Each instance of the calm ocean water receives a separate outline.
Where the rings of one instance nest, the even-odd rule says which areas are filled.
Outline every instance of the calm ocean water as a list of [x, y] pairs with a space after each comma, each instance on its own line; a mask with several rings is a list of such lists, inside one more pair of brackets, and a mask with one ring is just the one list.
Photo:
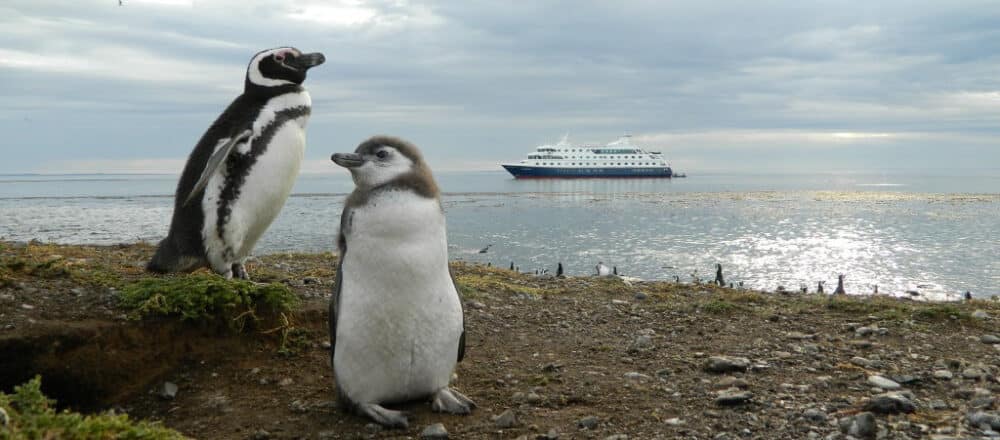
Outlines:
[[[812, 291], [822, 279], [831, 292], [839, 273], [846, 274], [848, 293], [870, 293], [877, 284], [881, 294], [902, 294], [911, 289], [930, 299], [948, 299], [968, 290], [983, 298], [1000, 292], [1000, 170], [972, 173], [956, 171], [786, 175], [712, 174], [672, 180], [514, 180], [502, 172], [438, 173], [448, 220], [451, 258], [507, 266], [513, 261], [524, 272], [554, 268], [561, 261], [570, 275], [590, 274], [598, 260], [617, 267], [621, 273], [646, 279], [714, 279], [714, 263], [723, 263], [728, 281], [741, 281], [748, 287], [773, 290], [780, 286], [794, 290], [805, 284]], [[177, 176], [159, 175], [0, 175], [0, 237], [9, 240], [37, 239], [48, 242], [102, 244], [160, 240], [168, 228]], [[283, 212], [258, 245], [256, 253], [333, 250], [342, 200], [354, 187], [347, 174], [301, 176]], [[485, 244], [493, 244], [488, 254], [477, 253]]]

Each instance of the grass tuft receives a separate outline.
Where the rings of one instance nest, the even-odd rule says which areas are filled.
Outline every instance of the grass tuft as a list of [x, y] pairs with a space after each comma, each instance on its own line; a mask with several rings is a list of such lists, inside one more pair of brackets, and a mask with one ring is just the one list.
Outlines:
[[130, 420], [128, 415], [108, 413], [93, 415], [83, 415], [69, 411], [57, 412], [54, 408], [55, 401], [47, 398], [41, 391], [41, 379], [38, 376], [24, 384], [15, 387], [13, 395], [0, 392], [0, 408], [7, 414], [6, 426], [0, 426], [0, 438], [12, 440], [41, 439], [158, 439], [184, 439], [184, 435], [155, 423]]
[[138, 319], [149, 316], [179, 316], [181, 320], [196, 321], [212, 321], [225, 318], [231, 328], [240, 331], [251, 321], [257, 321], [260, 313], [282, 314], [290, 311], [299, 300], [287, 286], [275, 283], [262, 285], [243, 280], [227, 280], [215, 274], [195, 274], [184, 276], [165, 278], [146, 278], [128, 285], [120, 292], [120, 304], [130, 310], [133, 318]]

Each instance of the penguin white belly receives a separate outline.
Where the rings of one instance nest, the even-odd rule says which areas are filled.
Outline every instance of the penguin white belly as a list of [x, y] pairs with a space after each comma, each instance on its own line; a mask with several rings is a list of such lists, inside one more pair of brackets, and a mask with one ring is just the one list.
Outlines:
[[338, 386], [352, 401], [360, 403], [382, 403], [409, 400], [426, 396], [447, 386], [457, 361], [458, 343], [462, 330], [462, 308], [448, 270], [445, 220], [437, 200], [424, 198], [409, 191], [392, 191], [373, 197], [365, 206], [354, 209], [347, 239], [347, 249], [343, 265], [334, 364]]
[[234, 250], [238, 259], [245, 257], [251, 252], [256, 243], [280, 212], [292, 189], [299, 172], [305, 148], [305, 132], [301, 124], [294, 121], [287, 121], [277, 129], [266, 150], [252, 166], [241, 191], [246, 197], [241, 196], [233, 203], [230, 223], [233, 225], [225, 229], [229, 243], [239, 244], [239, 248]]

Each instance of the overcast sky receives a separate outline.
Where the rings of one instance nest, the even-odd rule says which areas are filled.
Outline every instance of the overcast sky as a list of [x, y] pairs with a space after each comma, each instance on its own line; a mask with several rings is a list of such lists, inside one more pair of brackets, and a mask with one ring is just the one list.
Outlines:
[[41, 172], [179, 172], [188, 153], [215, 117], [242, 91], [246, 63], [257, 50], [286, 45], [326, 54], [327, 63], [310, 71], [306, 84], [313, 99], [305, 172], [333, 172], [330, 153], [351, 150], [365, 137], [383, 132], [417, 142], [435, 169], [497, 169], [500, 161], [518, 160], [540, 143], [555, 142], [565, 133], [579, 142], [610, 142], [623, 133], [632, 133], [636, 143], [661, 151], [680, 171], [725, 170], [799, 171], [901, 168], [1000, 168], [1000, 5], [995, 1], [630, 1], [300, 0], [122, 0], [6, 0], [0, 3], [0, 173]]

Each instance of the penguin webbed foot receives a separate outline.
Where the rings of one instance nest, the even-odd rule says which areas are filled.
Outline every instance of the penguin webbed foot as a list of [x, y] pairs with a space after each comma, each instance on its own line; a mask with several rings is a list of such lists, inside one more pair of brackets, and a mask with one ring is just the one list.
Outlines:
[[242, 263], [233, 263], [231, 271], [233, 279], [234, 278], [245, 280], [250, 280], [244, 264]]
[[472, 409], [476, 408], [476, 404], [469, 398], [458, 391], [445, 387], [434, 394], [432, 405], [432, 409], [436, 412], [445, 412], [453, 414], [470, 414]]
[[405, 429], [409, 426], [407, 417], [405, 412], [387, 409], [377, 404], [361, 404], [356, 406], [356, 410], [363, 415], [368, 417], [377, 423], [387, 428], [400, 429]]

